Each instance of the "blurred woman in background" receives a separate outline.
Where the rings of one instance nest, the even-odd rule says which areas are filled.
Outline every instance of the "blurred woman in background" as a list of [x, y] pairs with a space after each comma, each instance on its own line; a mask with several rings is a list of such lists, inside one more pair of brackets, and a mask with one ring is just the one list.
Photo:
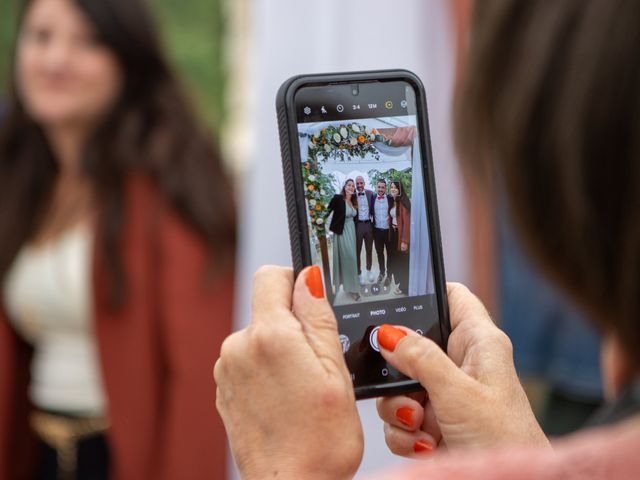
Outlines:
[[394, 204], [390, 212], [391, 219], [390, 240], [391, 255], [390, 262], [390, 269], [393, 274], [396, 287], [394, 293], [398, 295], [408, 292], [409, 265], [410, 224], [411, 204], [401, 180], [395, 180], [390, 182], [390, 193], [394, 200]]
[[26, 0], [21, 11], [9, 104], [0, 124], [0, 464], [0, 478], [156, 479], [225, 478], [225, 443], [223, 428], [214, 411], [215, 389], [207, 379], [222, 339], [230, 332], [235, 231], [233, 196], [218, 154], [191, 111], [164, 56], [152, 18], [141, 0]]

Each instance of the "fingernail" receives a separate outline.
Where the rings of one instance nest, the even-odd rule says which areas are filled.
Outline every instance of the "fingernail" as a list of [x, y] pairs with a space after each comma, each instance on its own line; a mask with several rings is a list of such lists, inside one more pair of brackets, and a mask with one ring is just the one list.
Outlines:
[[402, 423], [407, 426], [411, 426], [413, 422], [413, 409], [409, 407], [401, 407], [396, 410], [396, 418]]
[[416, 442], [415, 442], [413, 446], [413, 449], [415, 453], [423, 454], [425, 453], [429, 453], [433, 451], [433, 445], [430, 443], [424, 440], [420, 440]]
[[321, 299], [325, 297], [324, 290], [320, 268], [315, 265], [307, 269], [305, 280], [308, 288], [312, 296], [316, 298]]
[[387, 324], [383, 324], [378, 331], [378, 343], [384, 348], [392, 352], [394, 351], [398, 342], [408, 334], [404, 331]]

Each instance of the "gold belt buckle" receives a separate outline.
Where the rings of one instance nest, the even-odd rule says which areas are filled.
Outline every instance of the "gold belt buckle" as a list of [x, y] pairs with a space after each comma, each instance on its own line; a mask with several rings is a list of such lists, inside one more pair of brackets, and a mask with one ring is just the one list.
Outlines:
[[57, 452], [58, 477], [62, 480], [72, 480], [75, 476], [77, 465], [77, 444], [80, 440], [105, 431], [108, 427], [108, 421], [102, 417], [92, 418], [69, 418], [37, 411], [32, 413], [30, 421], [33, 431], [47, 444]]

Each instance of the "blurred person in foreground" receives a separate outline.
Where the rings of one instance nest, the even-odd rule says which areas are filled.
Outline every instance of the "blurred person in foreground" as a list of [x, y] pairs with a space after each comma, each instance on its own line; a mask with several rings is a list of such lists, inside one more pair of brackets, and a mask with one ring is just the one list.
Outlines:
[[[394, 366], [422, 384], [429, 394], [398, 396], [377, 401], [389, 448], [399, 455], [436, 461], [413, 464], [381, 478], [408, 479], [609, 479], [636, 478], [640, 469], [640, 377], [640, 161], [640, 29], [640, 2], [624, 0], [566, 0], [562, 2], [495, 0], [477, 3], [468, 57], [457, 98], [457, 140], [467, 173], [493, 194], [505, 191], [519, 233], [541, 267], [588, 311], [603, 335], [602, 367], [608, 404], [591, 423], [599, 426], [550, 445], [533, 415], [515, 371], [509, 338], [494, 325], [480, 301], [461, 285], [449, 284], [448, 295], [452, 327], [447, 356], [436, 344], [408, 329], [387, 325], [380, 328], [378, 336], [382, 355]], [[325, 299], [318, 267], [306, 268], [295, 282], [291, 270], [268, 266], [255, 276], [252, 326], [227, 338], [213, 372], [219, 388], [217, 400], [243, 478], [351, 478], [358, 468], [363, 450], [363, 437], [349, 374], [343, 361], [334, 315]], [[445, 449], [450, 455], [434, 454]]]
[[155, 479], [225, 478], [225, 435], [214, 409], [215, 387], [207, 380], [222, 339], [230, 332], [233, 275], [234, 221], [232, 194], [216, 150], [193, 115], [164, 56], [152, 18], [141, 0], [28, 0], [22, 3], [15, 53], [12, 91], [0, 131], [0, 478]]

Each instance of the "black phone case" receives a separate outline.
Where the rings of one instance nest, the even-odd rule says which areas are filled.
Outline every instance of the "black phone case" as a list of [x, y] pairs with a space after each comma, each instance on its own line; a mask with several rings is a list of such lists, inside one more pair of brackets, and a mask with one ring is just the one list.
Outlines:
[[[276, 104], [285, 190], [293, 267], [296, 277], [303, 268], [312, 264], [309, 244], [305, 202], [301, 179], [301, 159], [298, 146], [297, 121], [294, 100], [295, 93], [301, 87], [313, 85], [324, 85], [330, 83], [352, 83], [372, 81], [405, 81], [414, 86], [418, 108], [418, 124], [421, 154], [423, 159], [423, 174], [433, 267], [442, 342], [441, 347], [445, 352], [451, 328], [449, 315], [441, 239], [435, 186], [425, 90], [421, 80], [413, 73], [407, 70], [382, 70], [372, 71], [300, 75], [290, 78], [281, 85], [276, 97]], [[422, 390], [421, 385], [412, 379], [390, 385], [386, 384], [368, 386], [355, 388], [356, 399], [361, 399], [399, 394]]]

